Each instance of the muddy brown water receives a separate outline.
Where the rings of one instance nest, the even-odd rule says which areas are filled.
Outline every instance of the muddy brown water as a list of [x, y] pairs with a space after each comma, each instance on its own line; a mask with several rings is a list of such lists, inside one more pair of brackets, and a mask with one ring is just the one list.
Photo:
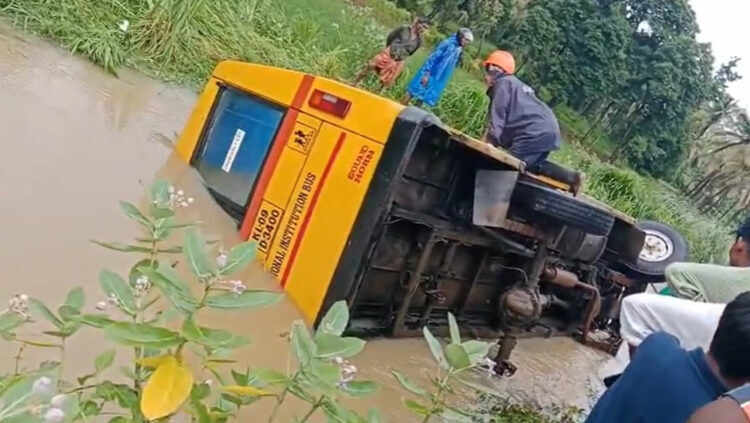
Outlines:
[[[196, 198], [194, 206], [179, 212], [185, 220], [202, 220], [205, 234], [229, 247], [239, 241], [234, 222], [216, 205], [201, 184], [195, 171], [172, 155], [171, 144], [182, 127], [197, 95], [189, 89], [165, 85], [125, 69], [116, 79], [90, 63], [44, 42], [20, 33], [0, 22], [0, 124], [3, 134], [3, 164], [0, 168], [2, 238], [0, 300], [21, 292], [39, 298], [56, 307], [72, 286], [84, 286], [89, 311], [102, 298], [96, 279], [102, 267], [125, 273], [136, 257], [111, 252], [90, 244], [89, 239], [128, 241], [137, 235], [137, 228], [119, 212], [118, 199], [142, 200], [144, 188], [156, 178], [166, 178]], [[568, 339], [522, 341], [512, 357], [520, 369], [514, 379], [498, 380], [478, 374], [473, 379], [497, 390], [500, 397], [534, 404], [549, 409], [561, 404], [587, 408], [593, 395], [602, 388], [597, 374], [607, 358]], [[434, 370], [428, 350], [420, 339], [371, 339], [363, 353], [354, 360], [362, 377], [379, 381], [381, 390], [369, 399], [350, 402], [352, 407], [362, 410], [377, 406], [389, 422], [415, 421], [401, 406], [402, 393], [389, 373], [395, 367], [423, 384]], [[208, 326], [227, 328], [250, 337], [254, 343], [238, 351], [234, 358], [244, 365], [286, 369], [290, 364], [285, 334], [291, 322], [301, 316], [292, 303], [286, 300], [269, 309], [228, 314], [205, 313], [200, 319]], [[94, 330], [84, 329], [68, 341], [65, 372], [69, 377], [92, 370], [93, 357], [109, 346]], [[278, 289], [274, 280], [254, 266], [241, 276], [251, 288]], [[16, 346], [0, 342], [0, 372], [11, 371]], [[241, 421], [265, 421], [271, 406], [262, 402], [248, 409]], [[55, 359], [56, 353], [49, 350], [27, 350], [21, 365], [31, 367], [41, 359]], [[293, 415], [304, 412], [301, 404], [292, 403], [277, 421], [291, 421]], [[129, 351], [118, 350], [118, 361], [125, 364]], [[116, 366], [109, 370], [108, 376], [119, 378]], [[30, 330], [24, 330], [23, 336], [34, 337]]]

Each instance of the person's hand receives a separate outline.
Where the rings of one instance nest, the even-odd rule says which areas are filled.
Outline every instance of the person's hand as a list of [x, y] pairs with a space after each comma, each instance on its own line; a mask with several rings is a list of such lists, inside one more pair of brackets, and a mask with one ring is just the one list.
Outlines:
[[429, 74], [426, 73], [422, 78], [421, 81], [422, 86], [424, 86], [426, 87], [429, 81]]

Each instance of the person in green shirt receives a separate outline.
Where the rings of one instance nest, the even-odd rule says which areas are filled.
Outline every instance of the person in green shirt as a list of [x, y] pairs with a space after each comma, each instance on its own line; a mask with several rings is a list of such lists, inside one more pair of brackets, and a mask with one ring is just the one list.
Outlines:
[[736, 232], [736, 238], [729, 251], [729, 266], [695, 263], [675, 263], [667, 267], [665, 273], [666, 281], [672, 294], [678, 297], [699, 302], [716, 303], [727, 303], [743, 292], [750, 291], [750, 216]]

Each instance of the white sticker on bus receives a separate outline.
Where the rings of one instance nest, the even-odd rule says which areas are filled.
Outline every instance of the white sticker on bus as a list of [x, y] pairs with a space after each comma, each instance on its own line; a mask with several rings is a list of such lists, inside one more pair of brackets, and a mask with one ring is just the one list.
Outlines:
[[244, 139], [245, 135], [245, 131], [241, 129], [237, 129], [222, 166], [222, 170], [228, 173], [230, 172], [232, 166], [236, 156]]

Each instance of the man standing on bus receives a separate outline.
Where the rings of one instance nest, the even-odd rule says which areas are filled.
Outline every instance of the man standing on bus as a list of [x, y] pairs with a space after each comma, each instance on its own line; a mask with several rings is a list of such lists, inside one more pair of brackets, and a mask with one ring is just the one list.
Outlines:
[[514, 76], [515, 70], [515, 59], [510, 52], [498, 50], [492, 53], [484, 63], [485, 71], [485, 81], [487, 85], [490, 104], [488, 115], [488, 126], [485, 137], [486, 141], [498, 147], [506, 148], [513, 155], [526, 163], [526, 169], [535, 172], [539, 171], [539, 166], [545, 163], [550, 153], [561, 146], [562, 139], [558, 122], [552, 110], [536, 96], [533, 89]]

